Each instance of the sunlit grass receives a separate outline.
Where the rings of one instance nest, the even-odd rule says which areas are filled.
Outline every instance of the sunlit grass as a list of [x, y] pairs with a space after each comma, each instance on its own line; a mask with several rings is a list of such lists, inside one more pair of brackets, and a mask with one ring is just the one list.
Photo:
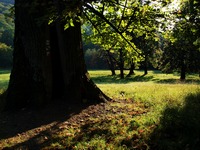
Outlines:
[[[158, 137], [162, 139], [162, 135], [169, 134], [174, 134], [164, 129], [172, 128], [170, 126], [170, 120], [165, 120], [169, 122], [167, 123], [163, 120], [168, 109], [177, 109], [176, 114], [169, 114], [172, 121], [177, 123], [172, 132], [175, 130], [179, 130], [180, 126], [177, 124], [181, 121], [177, 119], [173, 119], [175, 115], [183, 116], [177, 113], [181, 110], [185, 110], [186, 104], [186, 100], [189, 96], [192, 102], [192, 97], [189, 95], [195, 95], [200, 92], [199, 82], [200, 80], [197, 75], [187, 75], [189, 81], [181, 82], [177, 74], [163, 74], [158, 71], [149, 71], [149, 75], [143, 76], [143, 71], [135, 71], [135, 76], [121, 80], [118, 75], [114, 76], [110, 76], [110, 71], [90, 71], [91, 78], [95, 81], [99, 88], [110, 97], [115, 100], [120, 98], [119, 102], [123, 99], [128, 102], [132, 101], [133, 103], [129, 104], [119, 103], [111, 103], [107, 105], [106, 110], [112, 110], [112, 112], [100, 117], [90, 117], [92, 122], [73, 130], [70, 137], [68, 137], [63, 133], [69, 132], [69, 128], [66, 132], [61, 131], [59, 137], [68, 144], [60, 142], [60, 145], [64, 145], [68, 148], [79, 150], [80, 149], [106, 149], [121, 150], [136, 149], [140, 150], [147, 149], [164, 149], [167, 147], [170, 149], [177, 149], [180, 147], [185, 147], [183, 143], [175, 145], [171, 144], [173, 142], [168, 138], [164, 138], [164, 140], [157, 139], [153, 136], [158, 134]], [[186, 116], [184, 121], [190, 120]], [[124, 112], [119, 111], [120, 109], [125, 110]], [[195, 118], [195, 114], [190, 114]], [[183, 138], [184, 140], [188, 138]], [[166, 145], [167, 142], [169, 146]], [[196, 126], [197, 130], [198, 126]]]
[[[91, 111], [93, 111], [90, 115], [85, 112], [87, 117], [83, 118], [77, 117], [79, 119], [83, 119], [79, 123], [74, 125], [70, 123], [51, 135], [51, 139], [41, 147], [45, 149], [71, 149], [80, 150], [84, 149], [115, 150], [124, 150], [135, 149], [139, 150], [148, 149], [188, 149], [197, 148], [197, 144], [200, 138], [199, 130], [200, 100], [200, 79], [197, 74], [187, 75], [187, 80], [183, 82], [179, 81], [179, 74], [164, 74], [158, 71], [149, 71], [149, 75], [143, 76], [143, 71], [135, 71], [135, 75], [121, 80], [119, 75], [112, 76], [110, 71], [89, 71], [90, 75], [93, 80], [102, 91], [114, 100], [114, 102], [109, 102], [105, 105], [101, 106], [102, 110], [95, 110], [95, 106], [92, 106]], [[8, 82], [9, 74], [0, 74], [0, 80], [5, 82], [2, 84], [0, 83], [0, 87], [6, 87]], [[95, 112], [100, 111], [100, 115], [95, 116]], [[115, 72], [119, 74], [119, 70]], [[128, 70], [124, 73], [128, 74]]]
[[[124, 79], [120, 79], [119, 72], [119, 70], [116, 71], [117, 76], [111, 76], [111, 72], [108, 70], [102, 70], [100, 71], [92, 70], [90, 71], [89, 71], [91, 78], [98, 84], [109, 83], [107, 84], [114, 83], [119, 84], [123, 83], [136, 82], [141, 82], [164, 83], [168, 83], [166, 84], [175, 83], [189, 83], [200, 84], [200, 79], [197, 74], [187, 74], [186, 76], [186, 80], [181, 82], [179, 79], [180, 79], [180, 75], [177, 73], [172, 74], [168, 74], [162, 73], [163, 72], [157, 70], [153, 71], [148, 71], [148, 74], [144, 76], [144, 72], [140, 70], [136, 70], [135, 73], [135, 75], [130, 76], [132, 77], [127, 77]], [[125, 70], [125, 76], [127, 75], [129, 71], [127, 70]]]
[[[149, 112], [144, 114], [141, 116], [135, 116], [134, 119], [140, 124], [140, 128], [145, 131], [151, 126], [160, 124], [160, 119], [165, 111], [170, 108], [184, 109], [186, 99], [191, 95], [195, 95], [200, 92], [200, 79], [197, 74], [193, 74], [187, 75], [186, 81], [180, 82], [178, 74], [164, 74], [158, 71], [149, 71], [149, 74], [143, 77], [143, 72], [139, 71], [135, 71], [135, 75], [127, 79], [119, 80], [119, 76], [115, 77], [109, 76], [110, 72], [106, 71], [99, 72], [94, 71], [90, 71], [91, 77], [97, 84], [100, 89], [109, 96], [114, 99], [130, 99], [134, 101], [142, 103], [149, 108]], [[108, 80], [106, 77], [110, 77], [110, 83], [105, 85], [103, 79]], [[147, 131], [147, 135], [145, 140], [149, 141], [148, 139], [153, 130], [151, 131]], [[97, 77], [102, 76], [99, 78]], [[163, 146], [164, 147], [167, 145]]]
[[[118, 77], [114, 78], [115, 77], [110, 76], [110, 71], [89, 71], [91, 77], [97, 84], [100, 89], [109, 96], [114, 99], [118, 99], [120, 98], [127, 99], [131, 99], [135, 101], [142, 102], [143, 102], [152, 106], [163, 106], [162, 109], [167, 105], [182, 105], [182, 103], [187, 95], [190, 94], [194, 93], [199, 90], [200, 79], [197, 74], [192, 74], [187, 76], [187, 80], [185, 82], [181, 82], [178, 75], [176, 74], [164, 74], [159, 71], [149, 71], [149, 75], [143, 76], [143, 71], [135, 71], [135, 75], [131, 77], [120, 80]], [[104, 84], [105, 81], [110, 79], [111, 81], [109, 82]], [[148, 78], [145, 82], [143, 78]], [[128, 74], [128, 71], [124, 72]], [[136, 78], [134, 77], [139, 77], [135, 80]], [[119, 71], [116, 72], [119, 73]], [[108, 78], [103, 78], [106, 77]]]

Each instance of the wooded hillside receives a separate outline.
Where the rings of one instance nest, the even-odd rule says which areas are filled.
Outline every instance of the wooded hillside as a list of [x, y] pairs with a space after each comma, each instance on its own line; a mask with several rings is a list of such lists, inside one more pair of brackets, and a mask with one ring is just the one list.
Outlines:
[[14, 2], [13, 0], [0, 0], [0, 68], [6, 68], [11, 67], [12, 59], [12, 52], [13, 42], [14, 30], [14, 26], [13, 15], [11, 10]]

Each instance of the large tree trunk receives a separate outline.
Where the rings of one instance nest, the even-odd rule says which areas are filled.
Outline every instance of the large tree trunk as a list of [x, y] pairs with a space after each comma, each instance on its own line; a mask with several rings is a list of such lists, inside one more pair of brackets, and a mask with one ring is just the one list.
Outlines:
[[100, 91], [90, 79], [85, 66], [82, 44], [80, 23], [75, 23], [73, 27], [69, 27], [65, 32], [62, 22], [57, 22], [50, 27], [46, 22], [37, 22], [38, 18], [43, 12], [43, 7], [34, 12], [30, 11], [31, 6], [28, 0], [15, 0], [15, 32], [13, 62], [13, 68], [11, 72], [10, 80], [7, 92], [6, 109], [16, 109], [29, 106], [38, 108], [55, 99], [61, 99], [69, 103], [81, 103], [83, 99], [87, 99], [88, 102], [97, 102], [109, 100], [107, 96]]
[[44, 26], [39, 27], [36, 23], [35, 16], [33, 15], [37, 15], [33, 13], [31, 14], [28, 10], [31, 8], [27, 6], [28, 7], [19, 8], [28, 3], [27, 1], [17, 0], [15, 2], [15, 30], [14, 45], [13, 64], [13, 68], [11, 72], [10, 80], [7, 92], [7, 99], [6, 108], [19, 108], [24, 107], [28, 105], [40, 105], [46, 101], [45, 97], [49, 97], [47, 95], [50, 89], [47, 88], [49, 77], [44, 76], [49, 71], [47, 71], [50, 65], [48, 61], [50, 58], [45, 55], [45, 51], [46, 35]]

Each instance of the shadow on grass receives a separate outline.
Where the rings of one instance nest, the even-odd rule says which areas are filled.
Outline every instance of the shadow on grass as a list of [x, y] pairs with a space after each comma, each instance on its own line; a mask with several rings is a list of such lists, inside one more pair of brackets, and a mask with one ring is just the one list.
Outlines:
[[179, 79], [174, 79], [170, 78], [172, 79], [157, 79], [153, 80], [157, 83], [166, 84], [166, 83], [171, 84], [175, 84], [179, 83], [186, 84], [200, 84], [200, 79], [187, 79], [182, 81]]
[[[141, 142], [139, 134], [135, 134], [131, 137], [124, 135], [126, 131], [130, 133], [134, 130], [140, 126], [134, 122], [129, 124], [129, 121], [132, 121], [132, 117], [130, 115], [127, 119], [127, 116], [118, 114], [120, 111], [121, 113], [125, 110], [119, 106], [115, 106], [107, 105], [104, 103], [102, 104], [93, 106], [89, 106], [85, 112], [83, 109], [82, 115], [78, 114], [77, 116], [73, 117], [69, 120], [65, 119], [62, 121], [56, 123], [38, 134], [23, 142], [15, 145], [9, 148], [10, 149], [54, 149], [64, 149], [68, 150], [79, 149], [89, 149], [93, 150], [98, 149], [109, 149], [108, 144], [115, 146], [120, 149], [120, 147], [126, 148], [128, 149], [137, 145], [142, 147], [146, 148], [145, 144]], [[128, 110], [135, 113], [131, 115], [140, 115], [147, 112], [145, 111], [139, 111], [134, 109]], [[107, 117], [104, 115], [109, 115], [113, 114], [113, 116]], [[73, 121], [77, 119], [76, 126]], [[81, 144], [82, 145], [77, 148], [76, 146]], [[124, 104], [128, 104], [126, 100]], [[111, 149], [115, 149], [115, 147], [111, 147]], [[82, 122], [82, 119], [85, 120], [85, 122]], [[123, 108], [127, 108], [126, 106]], [[107, 109], [105, 112], [105, 108]]]
[[90, 78], [97, 84], [123, 84], [133, 82], [145, 82], [152, 81], [154, 77], [152, 76], [136, 75], [130, 76], [132, 77], [127, 77], [123, 79], [120, 79], [120, 76], [118, 75], [113, 76], [109, 75], [108, 76], [104, 76], [92, 77]]
[[164, 79], [156, 78], [155, 76], [151, 75], [133, 75], [129, 77], [123, 78], [125, 79], [120, 79], [120, 76], [118, 75], [113, 76], [109, 75], [108, 76], [104, 76], [92, 77], [90, 78], [97, 84], [124, 84], [134, 82], [149, 82], [149, 81], [162, 84], [175, 84], [179, 83], [184, 84], [200, 84], [200, 80], [199, 78], [195, 78], [191, 79], [189, 78], [183, 81], [182, 81], [179, 79], [172, 78]]
[[[3, 89], [3, 93], [1, 94], [0, 95], [0, 115], [3, 109], [5, 104], [6, 93]], [[0, 89], [1, 89], [1, 88], [0, 87]]]
[[[13, 139], [12, 143], [7, 143], [8, 146], [9, 144], [14, 145], [8, 148], [4, 145], [3, 149], [27, 149], [40, 149], [42, 144], [40, 142], [44, 140], [48, 140], [47, 137], [50, 138], [50, 131], [52, 134], [52, 131], [58, 129], [58, 124], [64, 121], [65, 121], [73, 115], [78, 113], [82, 110], [88, 106], [83, 106], [75, 104], [68, 104], [65, 102], [60, 101], [55, 103], [50, 104], [41, 110], [37, 110], [23, 109], [19, 111], [15, 112], [0, 112], [0, 147], [2, 148], [1, 142], [6, 140], [7, 139], [15, 137], [15, 142]], [[22, 139], [27, 139], [24, 141], [19, 141]]]
[[151, 136], [151, 141], [152, 147], [153, 149], [164, 150], [183, 150], [181, 149], [188, 150], [195, 150], [200, 149], [200, 90], [199, 93], [192, 94], [188, 95], [185, 99], [185, 102], [183, 107], [169, 107], [165, 109], [161, 118], [160, 123], [154, 131]]
[[0, 79], [0, 89], [6, 89], [8, 85], [8, 82], [10, 81], [6, 80], [2, 80], [2, 82]]

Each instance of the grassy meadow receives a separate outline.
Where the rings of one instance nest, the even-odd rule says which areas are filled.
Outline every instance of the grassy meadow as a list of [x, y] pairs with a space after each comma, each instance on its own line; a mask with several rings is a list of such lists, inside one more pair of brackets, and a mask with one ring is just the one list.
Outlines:
[[[200, 115], [200, 79], [197, 74], [193, 74], [187, 75], [187, 80], [182, 82], [179, 79], [179, 74], [164, 74], [159, 71], [149, 71], [148, 75], [143, 76], [143, 71], [135, 71], [135, 75], [121, 80], [119, 76], [110, 76], [110, 71], [90, 71], [91, 77], [95, 82], [101, 88], [103, 92], [110, 96], [114, 99], [130, 99], [138, 103], [142, 103], [144, 106], [144, 108], [148, 108], [148, 112], [142, 115], [132, 117], [130, 123], [134, 120], [138, 124], [139, 124], [137, 128], [145, 132], [141, 133], [143, 144], [142, 143], [143, 148], [139, 147], [141, 145], [135, 146], [135, 149], [150, 149], [150, 147], [154, 147], [156, 149], [164, 149], [169, 150], [180, 149], [184, 149], [188, 147], [190, 149], [195, 149], [200, 148], [200, 145], [198, 144], [200, 136], [200, 120], [198, 116]], [[134, 145], [138, 145], [133, 142], [131, 146], [133, 150]]]
[[[179, 74], [164, 74], [159, 71], [151, 71], [145, 76], [143, 76], [143, 71], [135, 71], [135, 75], [121, 80], [119, 75], [111, 76], [111, 72], [106, 70], [101, 70], [95, 71], [91, 70], [89, 72], [92, 79], [103, 92], [113, 99], [113, 101], [103, 104], [88, 107], [87, 111], [83, 110], [81, 113], [74, 117], [79, 119], [79, 121], [71, 124], [70, 119], [73, 120], [73, 117], [66, 121], [61, 125], [65, 124], [65, 127], [61, 126], [59, 129], [52, 133], [51, 138], [47, 138], [47, 142], [42, 142], [40, 149], [68, 149], [85, 150], [89, 149], [106, 150], [148, 150], [177, 150], [181, 149], [196, 150], [200, 148], [200, 79], [197, 74], [191, 74], [186, 76], [187, 80], [183, 82], [179, 81]], [[6, 87], [8, 82], [9, 72], [0, 72], [0, 94]], [[1, 139], [0, 140], [0, 145], [6, 145]], [[10, 144], [11, 147], [16, 144]], [[118, 75], [120, 73], [116, 71]]]

